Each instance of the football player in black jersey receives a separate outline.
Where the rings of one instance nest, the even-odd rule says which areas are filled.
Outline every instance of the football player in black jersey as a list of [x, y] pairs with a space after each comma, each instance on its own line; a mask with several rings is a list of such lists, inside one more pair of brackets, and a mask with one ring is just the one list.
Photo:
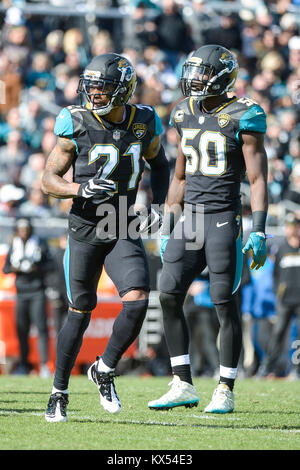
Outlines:
[[[121, 356], [138, 335], [146, 313], [148, 303], [149, 279], [147, 260], [140, 236], [133, 236], [129, 229], [133, 222], [138, 226], [137, 215], [127, 215], [135, 202], [137, 190], [146, 159], [151, 168], [151, 182], [154, 204], [164, 204], [169, 184], [169, 165], [160, 142], [162, 124], [154, 109], [150, 106], [128, 104], [136, 89], [136, 73], [127, 58], [113, 53], [93, 57], [80, 78], [78, 92], [85, 100], [85, 104], [64, 108], [57, 117], [54, 131], [58, 137], [56, 145], [48, 159], [42, 180], [42, 186], [45, 193], [58, 198], [74, 198], [69, 217], [69, 234], [64, 263], [69, 309], [67, 320], [58, 336], [55, 377], [53, 387], [45, 417], [48, 422], [67, 421], [66, 410], [68, 402], [68, 384], [70, 375], [82, 343], [83, 334], [88, 326], [92, 311], [97, 303], [97, 286], [103, 267], [116, 286], [122, 300], [123, 307], [115, 321], [110, 339], [102, 356], [97, 358], [88, 371], [88, 376], [96, 385], [99, 391], [101, 404], [110, 413], [121, 412], [121, 404], [114, 385], [114, 370]], [[143, 231], [150, 230], [158, 214], [150, 210], [142, 220]], [[64, 176], [71, 166], [73, 170], [73, 181], [68, 183]], [[114, 223], [110, 223], [107, 214], [112, 214]]]
[[[235, 296], [240, 283], [242, 267], [242, 251], [252, 253], [251, 269], [259, 269], [266, 260], [265, 225], [267, 210], [267, 161], [264, 145], [264, 134], [266, 130], [266, 115], [261, 107], [248, 98], [229, 97], [228, 93], [233, 90], [238, 71], [238, 65], [234, 55], [229, 50], [217, 45], [208, 45], [200, 48], [190, 55], [183, 66], [181, 81], [182, 90], [185, 97], [173, 110], [170, 123], [178, 132], [178, 154], [175, 173], [168, 192], [162, 233], [161, 254], [163, 258], [163, 268], [160, 280], [160, 299], [163, 311], [164, 327], [174, 377], [170, 391], [147, 405], [152, 409], [164, 409], [179, 406], [198, 406], [199, 399], [191, 377], [189, 351], [189, 335], [182, 307], [188, 289], [192, 281], [208, 265], [211, 298], [215, 306], [220, 324], [220, 381], [205, 412], [225, 413], [232, 412], [234, 408], [233, 389], [242, 342], [241, 319]], [[253, 229], [245, 246], [242, 250], [240, 184], [246, 170], [250, 185]], [[184, 210], [176, 224], [176, 210], [182, 206]]]

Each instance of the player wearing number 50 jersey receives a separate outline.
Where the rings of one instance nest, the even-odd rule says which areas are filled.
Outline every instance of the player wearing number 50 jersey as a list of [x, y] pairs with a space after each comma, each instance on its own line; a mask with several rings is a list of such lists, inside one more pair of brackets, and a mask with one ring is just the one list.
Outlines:
[[[164, 327], [174, 377], [170, 391], [159, 399], [149, 402], [148, 406], [153, 409], [171, 408], [179, 405], [193, 406], [198, 404], [199, 399], [192, 382], [190, 367], [188, 331], [182, 308], [186, 293], [192, 281], [207, 265], [209, 272], [211, 298], [217, 311], [220, 324], [220, 380], [210, 404], [205, 408], [206, 412], [225, 413], [234, 411], [233, 389], [242, 342], [241, 321], [235, 295], [239, 286], [242, 269], [242, 252], [250, 251], [253, 258], [251, 268], [259, 269], [266, 260], [265, 225], [267, 210], [267, 161], [263, 142], [266, 129], [266, 115], [261, 107], [248, 98], [229, 97], [227, 93], [233, 91], [238, 71], [237, 61], [230, 51], [217, 45], [206, 45], [192, 53], [183, 66], [181, 85], [185, 98], [173, 110], [170, 123], [178, 132], [178, 155], [174, 177], [169, 188], [162, 232], [161, 252], [163, 259], [163, 267], [160, 279], [160, 298], [163, 311]], [[253, 229], [243, 251], [242, 241], [240, 185], [246, 170], [250, 185]], [[179, 205], [183, 206], [184, 211], [172, 232], [176, 214], [173, 210]]]
[[[162, 124], [154, 109], [149, 106], [127, 104], [135, 92], [136, 74], [130, 62], [120, 55], [110, 53], [94, 57], [80, 78], [78, 92], [84, 98], [85, 104], [64, 108], [58, 115], [54, 130], [59, 139], [48, 159], [42, 180], [44, 192], [58, 198], [74, 198], [69, 217], [69, 235], [64, 264], [69, 308], [67, 320], [58, 336], [54, 383], [45, 417], [48, 422], [67, 421], [66, 410], [68, 402], [68, 385], [70, 374], [81, 346], [83, 335], [89, 323], [91, 314], [97, 303], [97, 287], [103, 266], [117, 288], [123, 303], [123, 307], [114, 324], [112, 334], [102, 357], [97, 359], [88, 371], [88, 376], [96, 385], [100, 393], [100, 402], [107, 411], [114, 413], [121, 411], [121, 404], [114, 385], [114, 370], [120, 358], [139, 333], [147, 310], [149, 286], [149, 276], [146, 256], [140, 237], [133, 236], [127, 225], [137, 219], [134, 213], [128, 216], [128, 210], [135, 202], [138, 186], [146, 160], [151, 168], [151, 182], [154, 204], [162, 204], [165, 200], [169, 184], [169, 166], [160, 142]], [[143, 230], [148, 230], [153, 224], [153, 211], [148, 211], [142, 220]], [[71, 166], [73, 170], [73, 181], [69, 182], [63, 177]], [[113, 218], [107, 218], [107, 214], [111, 214]]]

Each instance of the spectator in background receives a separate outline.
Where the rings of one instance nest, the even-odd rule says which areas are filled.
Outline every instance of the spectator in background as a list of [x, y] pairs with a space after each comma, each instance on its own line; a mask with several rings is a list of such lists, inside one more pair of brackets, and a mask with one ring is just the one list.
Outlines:
[[147, 47], [156, 43], [157, 41], [156, 25], [154, 20], [148, 18], [147, 13], [147, 8], [149, 8], [149, 2], [140, 0], [135, 3], [132, 14], [125, 18], [124, 23], [125, 40], [123, 46], [126, 48], [131, 48], [133, 47], [141, 53]]
[[59, 30], [54, 30], [50, 32], [49, 32], [45, 40], [45, 43], [46, 51], [48, 54], [54, 67], [64, 62], [65, 56], [64, 48], [63, 47], [64, 35], [63, 31]]
[[[267, 353], [259, 372], [259, 376], [266, 376], [273, 374], [281, 376], [282, 372], [277, 369], [279, 357], [285, 356], [285, 346], [286, 334], [291, 323], [293, 316], [298, 316], [298, 324], [300, 327], [300, 220], [292, 213], [287, 215], [285, 223], [285, 239], [278, 249], [275, 255], [274, 276], [274, 286], [277, 296], [276, 312], [275, 323], [269, 343]], [[300, 379], [300, 367], [299, 364], [294, 369], [295, 377]]]
[[230, 12], [223, 11], [220, 20], [220, 26], [213, 29], [209, 29], [206, 35], [206, 39], [208, 44], [218, 44], [222, 46], [231, 50], [233, 49], [239, 51], [241, 48], [241, 36], [240, 29], [238, 24], [236, 15]]
[[[243, 316], [243, 329], [244, 359], [243, 367], [248, 375], [256, 370], [258, 365], [261, 364], [267, 349], [268, 339], [273, 326], [276, 298], [273, 287], [273, 275], [274, 263], [272, 259], [268, 256], [264, 266], [258, 271], [249, 269], [250, 263], [248, 257], [245, 260], [248, 266], [248, 270], [250, 273], [250, 280], [242, 287], [241, 296], [241, 309]], [[256, 357], [251, 356], [250, 347], [254, 348]]]
[[44, 153], [45, 157], [48, 157], [50, 153], [55, 145], [56, 141], [56, 137], [53, 131], [49, 130], [48, 130], [44, 132], [41, 142], [40, 150]]
[[299, 212], [298, 216], [299, 216], [300, 219], [300, 163], [296, 163], [294, 167], [293, 168], [291, 176], [291, 183], [289, 187], [287, 189], [284, 194], [284, 200], [298, 205], [299, 207], [298, 209], [294, 208], [294, 210]]
[[295, 70], [299, 67], [300, 63], [300, 36], [295, 36], [291, 37], [288, 43], [289, 55], [289, 66], [291, 71]]
[[48, 331], [46, 311], [46, 307], [45, 286], [44, 282], [45, 274], [51, 267], [51, 261], [47, 244], [34, 234], [32, 225], [28, 219], [21, 218], [16, 223], [16, 231], [11, 242], [3, 270], [4, 274], [13, 273], [17, 274], [15, 283], [17, 292], [16, 305], [16, 317], [17, 331], [20, 348], [20, 362], [16, 372], [20, 374], [28, 374], [31, 367], [28, 362], [29, 348], [29, 336], [30, 326], [34, 323], [38, 330], [39, 340], [40, 368], [39, 372], [41, 377], [48, 377], [51, 375], [47, 365], [48, 357]]
[[100, 55], [105, 53], [114, 52], [114, 45], [113, 40], [109, 31], [102, 30], [93, 38], [91, 49], [92, 47], [92, 55], [95, 56]]
[[75, 75], [79, 76], [83, 70], [80, 63], [80, 56], [79, 52], [76, 50], [70, 52], [66, 54], [65, 61], [66, 65], [69, 67], [70, 73], [69, 71], [71, 77]]
[[217, 26], [218, 21], [210, 7], [209, 2], [205, 2], [205, 0], [192, 0], [192, 3], [185, 16], [185, 20], [191, 29], [191, 37], [194, 44], [194, 48], [197, 49], [204, 45], [208, 43], [207, 40], [207, 35], [210, 29]]
[[182, 14], [177, 5], [176, 0], [162, 0], [162, 13], [155, 19], [157, 38], [157, 46], [163, 50], [167, 54], [169, 61], [173, 68], [175, 68], [180, 55], [190, 53], [194, 47], [190, 34], [189, 28], [185, 22]]
[[56, 102], [60, 107], [65, 107], [78, 104], [78, 96], [77, 91], [79, 79], [79, 76], [75, 75], [71, 77], [65, 85], [63, 90], [59, 97], [58, 95], [57, 97]]
[[14, 130], [8, 133], [6, 145], [0, 147], [0, 183], [6, 183], [8, 180], [13, 183], [18, 183], [21, 171], [21, 170], [27, 159], [28, 155], [28, 150], [22, 139], [22, 135], [20, 131]]
[[40, 152], [41, 153], [34, 153], [29, 156], [28, 161], [23, 167], [21, 172], [20, 179], [20, 183], [27, 189], [31, 188], [33, 184], [36, 180], [40, 180], [41, 175], [45, 167], [46, 158], [44, 154]]
[[82, 31], [78, 28], [71, 28], [65, 32], [63, 39], [63, 47], [66, 63], [68, 57], [75, 53], [78, 61], [78, 68], [83, 69], [87, 65], [88, 61], [88, 57], [86, 47], [87, 42], [85, 43], [84, 38]]
[[21, 124], [21, 120], [20, 113], [19, 109], [16, 106], [15, 108], [11, 108], [8, 112], [6, 116], [5, 122], [1, 123], [0, 124], [0, 142], [3, 145], [7, 143], [7, 139], [10, 132], [14, 130], [22, 131], [22, 137], [23, 135], [23, 130]]
[[55, 89], [54, 91], [55, 103], [59, 105], [59, 104], [63, 99], [64, 94], [64, 90], [70, 78], [71, 74], [71, 70], [69, 66], [65, 63], [62, 63], [57, 65], [54, 69], [55, 81]]
[[30, 191], [28, 200], [22, 203], [19, 208], [19, 212], [22, 217], [31, 217], [29, 218], [36, 217], [51, 217], [51, 210], [46, 204], [45, 200], [45, 196], [38, 184], [37, 187], [32, 187]]
[[2, 82], [1, 87], [2, 87], [1, 92], [3, 95], [0, 100], [0, 114], [5, 115], [10, 109], [19, 105], [21, 88], [22, 86], [22, 78], [18, 69], [18, 63], [13, 57], [9, 57], [7, 53], [3, 52], [0, 55], [0, 78]]
[[256, 23], [254, 14], [249, 10], [242, 10], [240, 14], [241, 18], [245, 21], [241, 33], [241, 37], [240, 62], [241, 66], [246, 68], [251, 75], [255, 72], [256, 68], [257, 58], [257, 50], [256, 50], [262, 31], [261, 26]]
[[67, 316], [68, 308], [68, 301], [66, 291], [64, 268], [64, 256], [67, 244], [67, 235], [63, 234], [58, 239], [58, 245], [51, 248], [51, 251], [53, 263], [53, 268], [49, 275], [47, 285], [49, 286], [50, 298], [52, 302], [54, 321], [55, 331], [57, 336]]
[[8, 217], [17, 217], [20, 203], [23, 199], [25, 195], [24, 189], [18, 187], [12, 184], [4, 184], [0, 190], [0, 215]]
[[30, 37], [28, 28], [23, 25], [11, 26], [13, 25], [8, 25], [3, 28], [1, 36], [1, 40], [4, 52], [6, 53], [8, 57], [14, 57], [19, 64], [22, 77], [24, 77], [27, 71], [29, 64], [31, 52], [32, 45], [29, 38]]
[[42, 90], [54, 91], [55, 87], [55, 80], [52, 72], [51, 71], [51, 64], [50, 60], [48, 56], [45, 52], [36, 52], [33, 57], [31, 67], [26, 75], [25, 83], [28, 88], [32, 87], [36, 87]]
[[39, 101], [36, 99], [31, 99], [27, 102], [22, 102], [19, 107], [20, 119], [20, 125], [23, 130], [24, 139], [31, 149], [39, 149], [44, 131], [42, 122], [46, 115], [41, 108]]

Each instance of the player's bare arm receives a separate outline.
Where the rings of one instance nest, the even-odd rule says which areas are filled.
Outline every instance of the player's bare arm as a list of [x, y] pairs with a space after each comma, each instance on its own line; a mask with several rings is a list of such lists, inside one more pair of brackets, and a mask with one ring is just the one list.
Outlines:
[[251, 197], [251, 205], [252, 213], [256, 211], [262, 211], [267, 212], [268, 204], [267, 179], [268, 166], [267, 165], [267, 158], [264, 146], [264, 135], [257, 133], [248, 133], [242, 132], [242, 138], [243, 144], [242, 146], [244, 158], [246, 166], [247, 174], [250, 185]]
[[180, 138], [179, 135], [177, 139], [178, 145], [178, 156], [176, 162], [174, 175], [171, 182], [166, 200], [164, 214], [164, 219], [161, 231], [161, 242], [160, 253], [161, 259], [163, 262], [163, 256], [168, 240], [177, 220], [182, 212], [184, 203], [185, 183], [185, 156], [182, 151]]
[[74, 158], [76, 146], [69, 138], [58, 137], [57, 143], [48, 158], [42, 178], [42, 189], [44, 193], [57, 198], [72, 198], [77, 196], [79, 187], [78, 183], [69, 182], [63, 178], [71, 166]]
[[250, 198], [253, 222], [253, 226], [252, 231], [246, 244], [243, 249], [244, 254], [248, 252], [252, 253], [252, 262], [250, 266], [251, 269], [258, 269], [263, 266], [266, 260], [267, 256], [265, 238], [265, 227], [268, 205], [267, 180], [267, 174], [268, 170], [266, 153], [264, 147], [264, 136], [258, 133], [242, 133], [243, 142], [242, 146], [246, 167], [248, 177], [250, 185]]

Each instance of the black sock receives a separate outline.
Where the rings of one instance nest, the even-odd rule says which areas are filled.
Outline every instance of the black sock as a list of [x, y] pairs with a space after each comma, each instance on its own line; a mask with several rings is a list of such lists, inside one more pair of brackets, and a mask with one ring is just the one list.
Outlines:
[[144, 300], [130, 301], [124, 301], [122, 309], [115, 321], [113, 327], [113, 331], [103, 354], [102, 357], [103, 362], [110, 368], [115, 368], [119, 360], [127, 349], [137, 337], [140, 331], [147, 311], [148, 303], [148, 299], [142, 299]]
[[160, 301], [163, 313], [163, 320], [165, 336], [169, 354], [170, 357], [174, 357], [186, 355], [189, 353], [189, 332], [185, 316], [183, 310], [183, 304], [185, 296], [181, 294], [174, 294], [160, 293]]
[[192, 385], [193, 385], [191, 374], [191, 372], [190, 365], [186, 364], [182, 365], [174, 366], [173, 365], [172, 370], [173, 375], [175, 375], [179, 376], [180, 380], [188, 383]]
[[90, 313], [84, 313], [71, 311], [69, 310], [67, 319], [58, 336], [55, 374], [54, 381], [54, 387], [60, 390], [64, 390], [68, 388], [68, 384], [70, 375], [80, 349], [82, 342], [84, 333], [89, 323], [91, 315]]
[[[216, 310], [220, 324], [220, 364], [225, 367], [234, 369], [237, 368], [242, 346], [242, 335], [241, 318], [236, 299], [234, 298], [227, 303], [215, 305]], [[233, 387], [232, 379], [222, 377], [225, 382]]]
[[235, 380], [236, 379], [225, 378], [227, 377], [221, 377], [220, 375], [219, 384], [225, 384], [229, 387], [231, 391], [233, 391]]

